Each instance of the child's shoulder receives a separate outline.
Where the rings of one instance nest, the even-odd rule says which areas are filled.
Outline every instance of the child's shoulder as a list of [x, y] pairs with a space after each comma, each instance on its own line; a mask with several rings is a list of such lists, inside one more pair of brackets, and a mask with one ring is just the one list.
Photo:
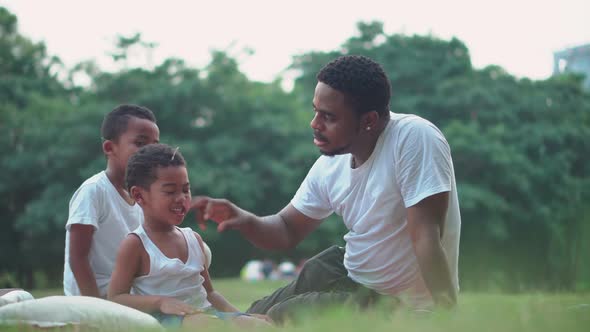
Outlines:
[[105, 171], [100, 171], [102, 172], [97, 173], [90, 177], [85, 180], [80, 186], [80, 187], [87, 186], [105, 186], [106, 182], [104, 181], [108, 181], [108, 177], [106, 175]]
[[211, 251], [209, 247], [203, 239], [200, 234], [188, 227], [184, 228], [181, 229], [185, 231], [192, 236], [197, 239], [198, 246], [201, 250], [205, 258], [205, 267], [208, 269], [210, 265], [212, 256]]
[[185, 227], [181, 228], [179, 227], [180, 230], [183, 231], [187, 232], [187, 234], [191, 234], [196, 237], [199, 238], [201, 238], [200, 234], [199, 234], [190, 227]]
[[144, 255], [149, 261], [149, 257], [145, 248], [142, 240], [139, 234], [133, 232], [128, 234], [122, 241], [120, 245], [118, 250], [120, 257], [129, 262], [133, 262]]
[[188, 227], [184, 227], [182, 228], [178, 227], [178, 231], [179, 230], [186, 236], [188, 236], [196, 238], [198, 242], [202, 242], [203, 240], [201, 236], [195, 231], [192, 228]]
[[110, 183], [104, 171], [102, 171], [87, 179], [80, 185], [72, 196], [72, 200], [76, 200], [82, 198], [90, 196], [96, 198], [96, 196], [100, 196], [108, 191], [108, 186]]
[[145, 248], [143, 242], [139, 233], [135, 231], [133, 231], [126, 235], [126, 236], [122, 242], [126, 246], [135, 250], [137, 249], [141, 249]]

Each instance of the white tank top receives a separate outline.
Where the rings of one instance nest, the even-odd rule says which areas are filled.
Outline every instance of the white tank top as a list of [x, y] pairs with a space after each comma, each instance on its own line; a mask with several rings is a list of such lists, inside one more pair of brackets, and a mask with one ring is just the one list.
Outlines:
[[173, 297], [177, 299], [201, 309], [211, 306], [207, 299], [207, 294], [203, 285], [204, 279], [201, 273], [205, 268], [206, 257], [203, 252], [199, 242], [190, 228], [177, 228], [182, 232], [188, 247], [188, 258], [185, 264], [178, 258], [168, 258], [161, 251], [150, 239], [142, 225], [131, 233], [139, 236], [148, 255], [150, 260], [150, 269], [147, 275], [135, 278], [130, 293], [136, 295], [156, 295]]

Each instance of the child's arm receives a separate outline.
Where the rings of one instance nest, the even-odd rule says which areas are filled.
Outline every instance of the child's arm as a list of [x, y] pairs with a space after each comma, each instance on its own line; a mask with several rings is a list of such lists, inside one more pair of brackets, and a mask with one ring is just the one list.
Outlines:
[[89, 259], [94, 236], [99, 228], [99, 220], [103, 214], [102, 201], [103, 193], [97, 185], [89, 184], [83, 184], [74, 194], [69, 203], [68, 219], [66, 225], [67, 232], [66, 234], [69, 238], [69, 251], [67, 255], [69, 258], [68, 262], [79, 290], [80, 295], [87, 296], [101, 297], [107, 295], [100, 293], [92, 266]]
[[88, 258], [92, 242], [94, 231], [94, 225], [74, 224], [70, 226], [68, 236], [70, 237], [69, 258], [70, 267], [78, 285], [81, 295], [85, 296], [100, 297], [100, 292], [98, 288], [96, 280]]
[[213, 289], [207, 268], [200, 274], [205, 278], [203, 285], [207, 292], [207, 299], [212, 305], [216, 309], [223, 312], [238, 312], [239, 310], [225, 299], [222, 294]]
[[147, 313], [160, 312], [167, 314], [179, 315], [183, 315], [196, 312], [194, 308], [187, 304], [171, 297], [159, 296], [129, 295], [134, 278], [138, 276], [141, 269], [142, 256], [144, 252], [143, 246], [140, 239], [134, 235], [128, 235], [122, 243], [118, 253], [114, 269], [109, 286], [108, 293], [108, 300], [134, 308]]
[[[201, 274], [204, 279], [203, 285], [207, 293], [207, 299], [212, 305], [216, 309], [223, 312], [238, 312], [239, 310], [225, 299], [223, 295], [213, 289], [212, 283], [209, 275], [207, 267], [205, 263], [205, 268]], [[204, 247], [202, 243], [202, 239], [198, 233], [194, 232], [195, 236], [196, 237], [204, 254]]]

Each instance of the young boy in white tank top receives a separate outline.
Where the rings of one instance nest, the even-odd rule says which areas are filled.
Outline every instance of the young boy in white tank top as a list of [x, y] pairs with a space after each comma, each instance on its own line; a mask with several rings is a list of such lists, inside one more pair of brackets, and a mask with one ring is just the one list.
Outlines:
[[198, 234], [189, 228], [178, 228], [189, 209], [191, 200], [190, 187], [185, 161], [181, 154], [175, 149], [163, 144], [155, 144], [142, 148], [129, 159], [125, 180], [127, 187], [132, 197], [141, 207], [144, 213], [144, 223], [126, 237], [122, 243], [118, 253], [108, 292], [108, 299], [154, 315], [163, 325], [182, 326], [204, 325], [213, 317], [225, 319], [229, 317], [233, 321], [241, 325], [267, 325], [266, 316], [253, 316], [242, 313], [219, 293], [213, 289], [207, 267], [202, 240]]

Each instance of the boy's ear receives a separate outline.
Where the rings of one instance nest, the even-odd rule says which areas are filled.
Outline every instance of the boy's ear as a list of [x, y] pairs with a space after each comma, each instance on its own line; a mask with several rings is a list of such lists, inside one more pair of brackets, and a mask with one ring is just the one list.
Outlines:
[[112, 154], [114, 145], [113, 141], [109, 140], [104, 140], [102, 144], [103, 153], [108, 156]]
[[142, 192], [138, 186], [133, 186], [130, 191], [130, 195], [138, 204], [142, 205], [144, 202], [143, 196]]

